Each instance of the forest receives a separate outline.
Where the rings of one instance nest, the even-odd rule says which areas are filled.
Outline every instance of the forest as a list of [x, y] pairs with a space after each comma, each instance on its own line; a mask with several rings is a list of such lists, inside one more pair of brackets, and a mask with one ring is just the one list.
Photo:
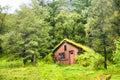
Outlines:
[[[9, 6], [1, 7], [0, 5], [0, 62], [1, 60], [0, 67], [0, 80], [109, 80], [106, 76], [110, 74], [111, 80], [119, 80], [120, 78], [119, 73], [120, 75], [120, 0], [64, 0], [31, 0], [31, 4], [27, 5], [21, 5], [20, 10], [16, 10], [13, 14], [6, 12], [9, 10]], [[76, 42], [84, 45], [89, 47], [96, 52], [94, 55], [90, 52], [85, 53], [80, 55], [76, 58], [77, 62], [75, 65], [62, 65], [58, 63], [54, 63], [52, 54], [55, 46], [59, 44], [63, 39], [69, 39]], [[54, 78], [50, 77], [54, 75]], [[101, 79], [101, 76], [105, 78]]]

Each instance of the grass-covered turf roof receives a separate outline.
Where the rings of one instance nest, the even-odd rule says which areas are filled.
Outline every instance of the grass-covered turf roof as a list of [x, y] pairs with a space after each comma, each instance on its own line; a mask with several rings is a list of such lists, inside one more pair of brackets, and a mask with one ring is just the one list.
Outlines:
[[81, 48], [85, 51], [90, 53], [94, 53], [96, 52], [92, 49], [79, 43], [77, 43], [73, 41], [68, 39], [65, 39], [63, 40], [54, 48], [53, 53], [65, 42], [72, 44], [72, 45], [77, 47], [80, 48]]

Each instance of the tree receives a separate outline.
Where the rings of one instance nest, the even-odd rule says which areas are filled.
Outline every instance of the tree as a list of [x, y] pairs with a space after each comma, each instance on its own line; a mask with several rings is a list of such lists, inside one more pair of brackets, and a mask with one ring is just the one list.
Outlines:
[[51, 27], [54, 27], [55, 25], [54, 17], [58, 16], [56, 15], [59, 14], [60, 10], [61, 11], [60, 7], [64, 4], [62, 1], [54, 1], [52, 2], [47, 4], [46, 6], [48, 9], [50, 13], [50, 18], [46, 20], [49, 22], [50, 22]]
[[76, 41], [77, 42], [85, 43], [84, 36], [85, 38], [85, 33], [83, 24], [81, 23], [79, 19], [80, 15], [75, 12], [69, 12], [69, 9], [65, 9], [63, 10], [56, 16], [54, 20], [55, 20], [55, 27], [52, 28], [52, 38], [55, 42], [52, 44], [54, 45], [58, 44], [60, 41], [61, 40], [65, 39], [63, 38], [68, 38]]
[[8, 33], [7, 33], [3, 36], [3, 40], [4, 40], [2, 44], [2, 46], [4, 49], [5, 53], [9, 53], [10, 55], [10, 53], [15, 55], [16, 54], [15, 58], [17, 55], [19, 59], [19, 57], [24, 57], [24, 62], [25, 64], [28, 59], [30, 59], [33, 63], [34, 55], [34, 54], [38, 55], [38, 59], [40, 56], [43, 57], [48, 53], [46, 49], [49, 47], [49, 41], [48, 43], [49, 37], [49, 33], [48, 35], [49, 27], [49, 23], [48, 23], [44, 20], [47, 19], [49, 17], [49, 13], [45, 7], [39, 6], [37, 5], [39, 4], [34, 4], [33, 3], [32, 8], [28, 7], [25, 5], [22, 6], [21, 11], [19, 11], [16, 13], [15, 20], [16, 20], [15, 22], [16, 24], [14, 29], [13, 29]]
[[[46, 49], [49, 45], [48, 44], [49, 37], [48, 33], [49, 29], [49, 24], [45, 22], [45, 19], [49, 17], [49, 13], [46, 8], [45, 8], [41, 6], [39, 6], [36, 4], [37, 5], [33, 5], [33, 10], [32, 10], [28, 8], [23, 8], [23, 12], [21, 13], [22, 12], [18, 13], [23, 16], [21, 16], [22, 21], [20, 21], [20, 25], [19, 27], [21, 31], [20, 31], [22, 34], [22, 38], [24, 42], [25, 50], [30, 49], [30, 47], [34, 48], [38, 48], [37, 49], [37, 53], [38, 51], [42, 57], [43, 55], [43, 58], [46, 54]], [[34, 47], [32, 47], [31, 44], [38, 44], [39, 47], [35, 46], [37, 47], [32, 46]]]
[[2, 42], [2, 35], [3, 35], [7, 32], [8, 28], [7, 24], [6, 23], [8, 17], [6, 13], [2, 13], [5, 12], [9, 9], [8, 8], [7, 6], [5, 7], [1, 7], [0, 5], [0, 53], [3, 53], [2, 44], [1, 46]]
[[91, 5], [91, 1], [93, 0], [72, 0], [73, 7], [74, 5], [75, 7], [75, 11], [78, 12], [82, 13], [83, 10], [87, 10]]
[[113, 38], [118, 38], [120, 35], [120, 22], [119, 24], [120, 18], [120, 7], [119, 3], [120, 1], [118, 0], [113, 0], [114, 6], [113, 5], [114, 8], [113, 9], [114, 13], [112, 17], [111, 22], [113, 24], [112, 28], [113, 26], [114, 35], [115, 37]]
[[114, 13], [112, 17], [111, 22], [113, 25], [112, 25], [114, 33], [114, 39], [115, 49], [113, 53], [113, 60], [119, 67], [120, 58], [119, 60], [120, 54], [120, 22], [119, 24], [120, 18], [120, 6], [119, 2], [120, 2], [119, 0], [113, 0], [114, 4], [114, 10], [113, 8]]
[[[95, 0], [92, 0], [91, 5], [91, 7], [89, 11], [88, 21], [86, 25], [86, 31], [88, 39], [91, 39], [92, 36], [92, 44], [89, 45], [93, 47], [91, 48], [94, 48], [94, 50], [100, 53], [103, 52], [104, 54], [105, 63], [104, 67], [107, 68], [106, 61], [106, 53], [112, 53], [112, 51], [110, 49], [113, 47], [108, 45], [110, 45], [113, 44], [112, 39], [114, 37], [111, 37], [112, 31], [112, 26], [110, 22], [110, 18], [112, 15], [113, 14], [112, 9], [112, 1], [100, 0], [96, 2]], [[89, 44], [89, 41], [88, 42]]]

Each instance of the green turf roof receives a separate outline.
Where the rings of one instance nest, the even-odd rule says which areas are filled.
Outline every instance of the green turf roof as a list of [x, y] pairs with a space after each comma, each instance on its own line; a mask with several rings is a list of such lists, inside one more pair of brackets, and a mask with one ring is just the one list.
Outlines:
[[53, 52], [55, 52], [61, 45], [62, 44], [66, 41], [67, 42], [77, 47], [81, 48], [87, 52], [94, 53], [95, 53], [93, 49], [90, 49], [90, 48], [79, 43], [77, 43], [73, 41], [68, 39], [66, 39], [62, 40], [54, 49]]

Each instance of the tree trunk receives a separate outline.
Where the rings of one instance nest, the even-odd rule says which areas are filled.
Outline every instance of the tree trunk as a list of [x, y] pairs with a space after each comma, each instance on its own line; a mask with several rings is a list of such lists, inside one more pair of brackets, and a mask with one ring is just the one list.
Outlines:
[[107, 59], [106, 48], [104, 45], [104, 68], [107, 69], [107, 62], [106, 64]]
[[34, 66], [36, 66], [36, 54], [34, 54], [34, 60], [33, 58]]
[[104, 55], [104, 68], [107, 69], [107, 62], [106, 64], [107, 59], [106, 46], [106, 34], [104, 34], [103, 37], [103, 43]]

